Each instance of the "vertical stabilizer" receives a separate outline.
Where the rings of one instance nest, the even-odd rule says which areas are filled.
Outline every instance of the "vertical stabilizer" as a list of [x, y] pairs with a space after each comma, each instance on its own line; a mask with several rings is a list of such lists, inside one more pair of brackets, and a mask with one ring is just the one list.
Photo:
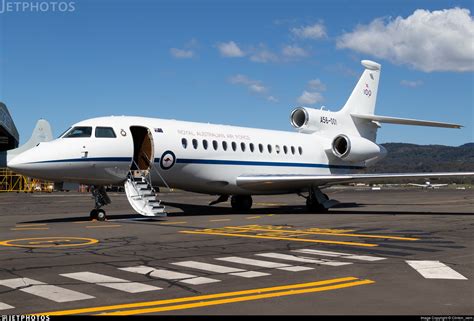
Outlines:
[[53, 137], [51, 127], [48, 121], [43, 119], [39, 119], [37, 123], [29, 140], [24, 144], [18, 148], [7, 151], [7, 161], [11, 160], [14, 157], [25, 151], [34, 147], [39, 143], [43, 142], [47, 142], [53, 140]]
[[375, 62], [368, 60], [362, 60], [361, 63], [365, 68], [363, 73], [342, 110], [342, 112], [349, 114], [367, 114], [371, 115], [374, 114], [378, 89], [380, 75], [381, 65]]

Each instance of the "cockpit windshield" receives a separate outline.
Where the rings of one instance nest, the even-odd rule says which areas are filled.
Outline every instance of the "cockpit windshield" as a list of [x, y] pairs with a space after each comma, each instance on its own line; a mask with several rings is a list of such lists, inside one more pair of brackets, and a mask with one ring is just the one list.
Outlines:
[[70, 130], [65, 134], [64, 134], [62, 138], [86, 138], [91, 137], [92, 131], [92, 127], [74, 127]]

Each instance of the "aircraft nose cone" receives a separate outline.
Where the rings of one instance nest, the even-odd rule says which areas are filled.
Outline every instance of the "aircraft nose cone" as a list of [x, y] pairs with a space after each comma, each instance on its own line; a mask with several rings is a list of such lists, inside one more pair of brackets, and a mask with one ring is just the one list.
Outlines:
[[7, 160], [7, 168], [15, 172], [18, 172], [25, 168], [24, 163], [19, 160], [18, 161], [18, 157], [14, 157], [13, 159]]

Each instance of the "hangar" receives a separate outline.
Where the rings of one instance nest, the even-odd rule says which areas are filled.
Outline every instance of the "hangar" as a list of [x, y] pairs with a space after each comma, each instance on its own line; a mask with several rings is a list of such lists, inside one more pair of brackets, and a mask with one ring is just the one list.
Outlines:
[[6, 167], [6, 151], [12, 149], [17, 148], [19, 143], [19, 134], [11, 116], [5, 104], [0, 102], [0, 168]]

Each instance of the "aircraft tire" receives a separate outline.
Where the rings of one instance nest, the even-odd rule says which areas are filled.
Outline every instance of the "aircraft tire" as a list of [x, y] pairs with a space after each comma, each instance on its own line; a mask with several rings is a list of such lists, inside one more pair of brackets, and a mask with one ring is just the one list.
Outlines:
[[105, 221], [107, 219], [106, 212], [104, 210], [100, 209], [98, 210], [97, 211], [97, 220], [100, 221]]
[[90, 213], [90, 219], [93, 220], [97, 220], [98, 218], [98, 211], [97, 209], [93, 209]]
[[252, 197], [249, 195], [233, 195], [231, 199], [231, 205], [234, 210], [239, 211], [247, 211], [251, 209], [252, 205]]
[[327, 213], [328, 211], [328, 209], [316, 202], [310, 202], [309, 199], [307, 199], [306, 204], [307, 211], [313, 213]]

